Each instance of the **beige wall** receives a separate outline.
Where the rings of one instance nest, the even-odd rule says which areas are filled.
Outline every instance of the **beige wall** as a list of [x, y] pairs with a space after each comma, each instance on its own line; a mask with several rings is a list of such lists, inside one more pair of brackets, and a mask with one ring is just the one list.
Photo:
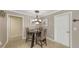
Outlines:
[[7, 38], [7, 30], [6, 23], [7, 25], [6, 17], [1, 17], [0, 15], [0, 40], [2, 44], [3, 45], [0, 45], [1, 48], [6, 42]]
[[[74, 48], [79, 48], [79, 21], [77, 22], [73, 22], [73, 30], [72, 28], [73, 33], [72, 38], [73, 38], [72, 45]], [[79, 10], [74, 10], [72, 15], [73, 17], [73, 19], [79, 19]], [[74, 28], [78, 29], [75, 31]]]
[[45, 17], [48, 19], [48, 25], [47, 30], [48, 28], [47, 32], [47, 36], [53, 39], [54, 39], [53, 34], [54, 36], [54, 19], [53, 21], [54, 17], [53, 15], [50, 15]]

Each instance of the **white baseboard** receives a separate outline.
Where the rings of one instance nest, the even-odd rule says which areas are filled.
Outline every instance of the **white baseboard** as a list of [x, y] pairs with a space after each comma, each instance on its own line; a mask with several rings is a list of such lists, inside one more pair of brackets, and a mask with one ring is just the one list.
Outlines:
[[49, 37], [47, 37], [47, 39], [53, 42], [59, 43], [53, 39]]
[[48, 40], [53, 41], [55, 40], [49, 37], [47, 37]]
[[47, 39], [53, 42], [55, 42], [65, 46], [67, 47], [69, 47], [65, 45], [61, 43], [60, 43], [53, 39], [49, 37], [47, 37]]
[[8, 40], [6, 40], [5, 44], [1, 47], [4, 48], [5, 48], [6, 44], [7, 46]]
[[17, 35], [9, 37], [10, 38], [22, 37], [22, 35]]

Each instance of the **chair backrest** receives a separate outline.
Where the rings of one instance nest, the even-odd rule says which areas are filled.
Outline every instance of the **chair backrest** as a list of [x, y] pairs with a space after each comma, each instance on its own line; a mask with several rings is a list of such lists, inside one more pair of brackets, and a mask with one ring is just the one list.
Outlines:
[[42, 31], [43, 29], [43, 27], [39, 27], [39, 31]]
[[47, 33], [47, 29], [44, 29], [44, 35], [46, 38]]
[[41, 39], [47, 38], [46, 37], [47, 33], [47, 29], [42, 29], [41, 34]]
[[26, 37], [30, 36], [29, 35], [29, 28], [26, 28]]
[[29, 31], [29, 28], [26, 28], [26, 33], [30, 32]]

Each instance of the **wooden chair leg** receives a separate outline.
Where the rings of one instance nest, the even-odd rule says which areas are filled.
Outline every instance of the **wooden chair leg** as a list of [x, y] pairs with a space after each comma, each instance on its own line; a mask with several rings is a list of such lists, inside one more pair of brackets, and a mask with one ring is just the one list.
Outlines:
[[34, 32], [33, 35], [31, 44], [31, 48], [33, 48], [34, 44], [34, 38], [35, 40], [34, 36]]
[[37, 37], [36, 39], [36, 45], [37, 43]]
[[26, 43], [28, 39], [29, 38], [26, 38]]
[[41, 45], [41, 48], [43, 48], [42, 40], [40, 41]]
[[44, 43], [45, 41], [46, 47], [47, 45], [47, 41], [45, 37], [44, 41], [45, 39]]

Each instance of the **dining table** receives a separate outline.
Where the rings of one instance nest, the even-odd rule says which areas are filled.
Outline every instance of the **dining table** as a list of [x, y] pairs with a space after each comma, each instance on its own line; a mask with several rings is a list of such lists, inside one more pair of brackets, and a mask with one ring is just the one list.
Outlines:
[[32, 35], [31, 47], [32, 49], [34, 45], [34, 41], [36, 40], [36, 44], [37, 44], [37, 40], [36, 35], [37, 33], [41, 33], [41, 31], [37, 31], [36, 29], [33, 29], [29, 30], [29, 33], [33, 34]]

